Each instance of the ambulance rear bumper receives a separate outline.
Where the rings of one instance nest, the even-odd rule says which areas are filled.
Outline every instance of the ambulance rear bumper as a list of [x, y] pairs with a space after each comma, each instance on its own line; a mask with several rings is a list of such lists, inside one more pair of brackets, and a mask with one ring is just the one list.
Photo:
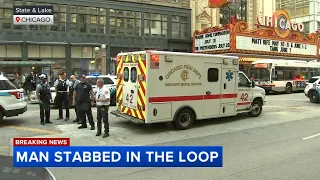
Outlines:
[[125, 119], [129, 120], [134, 123], [139, 124], [145, 124], [145, 121], [142, 120], [128, 115], [120, 112], [121, 111], [115, 110], [113, 111], [110, 112], [110, 113], [118, 117], [121, 117]]

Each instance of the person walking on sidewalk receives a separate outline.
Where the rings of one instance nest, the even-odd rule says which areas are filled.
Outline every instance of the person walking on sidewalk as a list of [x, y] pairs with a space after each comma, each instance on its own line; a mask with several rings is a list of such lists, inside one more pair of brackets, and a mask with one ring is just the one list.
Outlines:
[[78, 84], [74, 90], [73, 97], [73, 102], [72, 104], [76, 106], [78, 114], [79, 119], [82, 124], [82, 125], [78, 127], [78, 129], [82, 129], [87, 128], [86, 118], [85, 118], [87, 114], [87, 116], [89, 123], [91, 126], [91, 130], [95, 130], [95, 126], [94, 124], [91, 106], [95, 105], [94, 104], [94, 94], [92, 88], [92, 86], [88, 83], [86, 81], [86, 76], [84, 75], [82, 75], [81, 79], [81, 83]]
[[69, 110], [70, 102], [69, 92], [69, 88], [71, 84], [69, 80], [66, 78], [66, 74], [65, 72], [61, 72], [60, 75], [60, 79], [57, 79], [54, 84], [56, 92], [57, 100], [57, 105], [59, 109], [59, 117], [56, 119], [59, 120], [63, 119], [63, 105], [66, 110], [66, 117], [65, 121], [68, 121], [70, 118]]
[[36, 90], [36, 94], [39, 101], [40, 111], [40, 119], [41, 119], [40, 123], [43, 125], [45, 125], [47, 123], [52, 123], [50, 120], [50, 101], [52, 98], [49, 84], [47, 82], [47, 78], [45, 74], [42, 74], [38, 77], [41, 79], [41, 83], [37, 85]]
[[109, 136], [109, 127], [108, 114], [110, 102], [110, 92], [108, 88], [104, 88], [104, 83], [103, 79], [98, 79], [97, 82], [98, 92], [97, 90], [96, 96], [97, 114], [97, 132], [96, 136], [100, 136], [101, 135], [102, 127], [102, 121], [103, 119], [104, 127], [104, 133], [103, 138], [104, 138]]

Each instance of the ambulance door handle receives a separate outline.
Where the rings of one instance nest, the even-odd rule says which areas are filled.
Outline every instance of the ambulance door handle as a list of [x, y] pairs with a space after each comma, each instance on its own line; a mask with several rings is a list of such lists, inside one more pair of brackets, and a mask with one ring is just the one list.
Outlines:
[[227, 87], [227, 84], [225, 82], [224, 84], [224, 89], [228, 88]]
[[212, 92], [208, 91], [207, 90], [206, 95], [210, 95], [211, 93]]

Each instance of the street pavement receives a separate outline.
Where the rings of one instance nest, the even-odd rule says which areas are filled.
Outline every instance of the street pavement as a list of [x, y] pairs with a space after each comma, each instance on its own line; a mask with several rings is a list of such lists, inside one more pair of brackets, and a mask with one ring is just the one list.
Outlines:
[[[0, 154], [6, 155], [10, 154], [11, 148], [10, 141], [11, 137], [71, 137], [71, 145], [97, 145], [101, 146], [109, 145], [224, 145], [224, 167], [215, 169], [211, 168], [133, 168], [55, 168], [50, 169], [58, 179], [71, 180], [101, 179], [116, 180], [138, 179], [171, 180], [192, 180], [196, 179], [207, 180], [252, 180], [262, 179], [267, 180], [283, 179], [298, 180], [320, 180], [320, 137], [319, 104], [311, 104], [302, 92], [293, 94], [279, 94], [267, 96], [267, 104], [259, 117], [254, 118], [243, 115], [232, 117], [198, 121], [192, 129], [182, 131], [174, 130], [169, 124], [159, 124], [150, 126], [133, 124], [123, 119], [110, 115], [110, 137], [104, 139], [100, 137], [95, 137], [95, 131], [77, 129], [78, 125], [71, 122], [59, 121], [55, 120], [58, 114], [56, 109], [52, 110], [52, 120], [55, 124], [40, 125], [39, 118], [38, 105], [29, 104], [27, 113], [18, 117], [6, 119], [1, 125]], [[71, 110], [72, 120], [75, 112]]]

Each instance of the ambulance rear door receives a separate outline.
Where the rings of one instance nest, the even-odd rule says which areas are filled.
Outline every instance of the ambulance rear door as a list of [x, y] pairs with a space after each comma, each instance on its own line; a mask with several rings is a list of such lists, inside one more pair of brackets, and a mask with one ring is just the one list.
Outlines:
[[136, 110], [137, 109], [138, 97], [138, 64], [139, 63], [130, 61], [128, 62], [123, 63], [123, 84], [122, 89], [123, 87], [122, 105], [125, 107]]

